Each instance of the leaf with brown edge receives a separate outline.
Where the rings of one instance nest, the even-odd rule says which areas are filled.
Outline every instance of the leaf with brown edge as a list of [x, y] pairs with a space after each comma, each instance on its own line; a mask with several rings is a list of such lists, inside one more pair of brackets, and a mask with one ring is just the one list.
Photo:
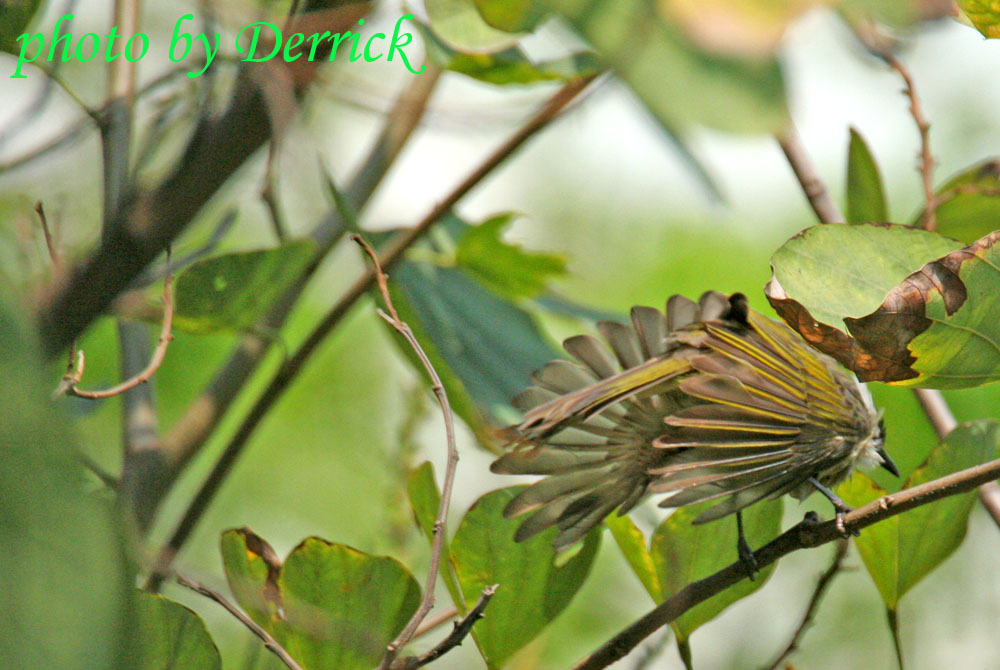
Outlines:
[[[854, 371], [862, 381], [878, 381], [933, 388], [965, 388], [1000, 380], [1000, 244], [1000, 231], [994, 232], [961, 249], [958, 242], [926, 231], [889, 224], [824, 226], [807, 229], [783, 245], [772, 258], [774, 275], [765, 290], [770, 302], [785, 321], [816, 347]], [[908, 263], [914, 269], [899, 276]]]

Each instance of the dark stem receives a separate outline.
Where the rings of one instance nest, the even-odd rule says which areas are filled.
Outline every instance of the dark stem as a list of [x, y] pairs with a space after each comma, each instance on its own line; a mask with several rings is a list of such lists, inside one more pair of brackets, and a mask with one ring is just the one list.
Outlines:
[[427, 652], [418, 657], [409, 657], [395, 661], [391, 667], [395, 670], [413, 670], [424, 666], [436, 660], [455, 647], [460, 646], [463, 641], [471, 632], [474, 624], [484, 616], [485, 609], [499, 585], [493, 585], [484, 588], [478, 601], [474, 607], [460, 622], [456, 622], [452, 631], [443, 641]]

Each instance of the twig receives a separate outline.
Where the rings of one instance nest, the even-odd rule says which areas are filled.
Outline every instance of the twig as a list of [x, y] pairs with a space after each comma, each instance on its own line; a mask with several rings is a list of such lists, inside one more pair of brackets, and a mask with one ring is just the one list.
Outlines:
[[664, 630], [657, 639], [649, 641], [645, 647], [642, 654], [637, 660], [631, 670], [648, 670], [653, 667], [656, 662], [661, 656], [667, 645], [672, 638], [668, 630]]
[[813, 167], [797, 133], [793, 125], [789, 122], [788, 128], [781, 134], [776, 136], [778, 142], [818, 219], [823, 223], [836, 223], [845, 221], [843, 215]]
[[833, 560], [827, 569], [818, 580], [806, 609], [805, 614], [787, 646], [765, 670], [777, 670], [783, 661], [791, 654], [799, 648], [799, 643], [806, 629], [812, 624], [815, 614], [822, 599], [833, 580], [842, 569], [842, 565], [847, 553], [849, 545], [847, 540], [843, 539], [836, 543], [836, 548]]
[[394, 670], [415, 670], [428, 664], [439, 658], [452, 649], [460, 645], [466, 637], [470, 634], [474, 624], [484, 616], [485, 609], [499, 585], [495, 584], [484, 588], [478, 601], [474, 607], [460, 622], [456, 622], [452, 631], [443, 641], [427, 652], [417, 657], [408, 657], [395, 662], [390, 666]]
[[[622, 658], [652, 632], [669, 623], [693, 607], [746, 578], [746, 568], [737, 561], [712, 575], [689, 584], [607, 642], [588, 657], [575, 666], [573, 670], [599, 670]], [[860, 530], [876, 523], [943, 498], [973, 490], [979, 485], [1000, 478], [1000, 460], [994, 460], [878, 499], [846, 515], [843, 522], [848, 531]], [[814, 516], [807, 514], [807, 518], [755, 552], [759, 569], [763, 568], [790, 553], [805, 548], [815, 547], [842, 538], [835, 519], [818, 524]]]
[[420, 625], [414, 634], [413, 639], [419, 638], [427, 634], [438, 627], [450, 621], [458, 616], [458, 611], [456, 607], [452, 607], [439, 613], [432, 617], [426, 618]]
[[83, 351], [79, 350], [76, 365], [69, 369], [53, 396], [64, 394], [89, 399], [102, 399], [115, 396], [146, 382], [153, 376], [163, 362], [169, 344], [172, 339], [171, 329], [173, 314], [173, 303], [171, 287], [173, 276], [167, 276], [164, 281], [164, 290], [163, 294], [164, 312], [161, 331], [156, 348], [147, 366], [140, 373], [117, 385], [107, 389], [90, 391], [78, 389], [76, 385], [80, 382], [84, 368], [85, 360]]
[[[43, 157], [52, 151], [72, 141], [90, 126], [89, 118], [81, 118], [75, 122], [61, 133], [39, 147], [27, 151], [23, 154], [10, 160], [0, 163], [0, 174], [23, 166]], [[179, 76], [198, 69], [198, 64], [192, 65], [186, 63], [176, 66], [153, 79], [137, 91], [135, 95], [136, 99], [143, 98]], [[235, 63], [235, 60], [217, 56], [216, 61]]]
[[276, 640], [273, 636], [255, 622], [245, 613], [219, 593], [198, 583], [191, 581], [179, 574], [175, 574], [175, 579], [179, 584], [212, 600], [219, 604], [251, 631], [255, 635], [263, 641], [266, 648], [270, 651], [287, 667], [291, 670], [304, 670]]
[[[29, 101], [22, 109], [18, 115], [12, 118], [0, 131], [0, 149], [12, 137], [24, 135], [23, 130], [29, 127], [35, 121], [44, 117], [43, 112], [48, 103], [54, 88], [54, 81], [47, 77], [41, 90], [35, 98]], [[75, 13], [76, 0], [67, 0], [59, 13], [60, 17]], [[60, 58], [53, 61], [52, 70], [57, 73], [61, 67], [63, 62]]]
[[878, 50], [872, 52], [884, 61], [901, 76], [905, 85], [905, 91], [910, 103], [910, 111], [919, 132], [921, 147], [919, 154], [920, 160], [919, 169], [921, 176], [926, 205], [925, 210], [921, 223], [924, 230], [933, 231], [936, 227], [935, 213], [939, 203], [935, 196], [933, 182], [933, 173], [935, 162], [930, 148], [929, 137], [930, 125], [925, 118], [911, 75], [905, 66], [888, 51]]
[[56, 269], [60, 264], [60, 257], [51, 232], [44, 209], [42, 201], [37, 201], [34, 208], [39, 218], [48, 252], [53, 265]]
[[[357, 300], [366, 294], [376, 281], [374, 272], [369, 269], [350, 288], [311, 332], [300, 347], [279, 370], [251, 409], [235, 434], [225, 448], [172, 535], [163, 548], [146, 583], [146, 590], [155, 590], [180, 547], [194, 528], [240, 454], [247, 441], [275, 401], [280, 397], [318, 346], [351, 309]], [[380, 258], [380, 264], [387, 271], [399, 260], [412, 243], [419, 239], [468, 192], [526, 141], [559, 115], [562, 110], [586, 88], [592, 78], [585, 78], [566, 85], [517, 133], [496, 151], [414, 227], [400, 234]]]
[[387, 283], [387, 278], [381, 267], [376, 252], [360, 235], [352, 234], [351, 239], [361, 246], [371, 259], [377, 283], [388, 313], [380, 309], [376, 312], [406, 340], [417, 356], [431, 380], [433, 392], [441, 407], [444, 420], [448, 455], [439, 506], [434, 526], [430, 563], [424, 593], [419, 607], [402, 631], [388, 646], [379, 669], [386, 670], [390, 667], [398, 652], [413, 636], [421, 622], [432, 609], [435, 597], [434, 593], [439, 572], [447, 519], [456, 468], [459, 458], [454, 432], [453, 415], [444, 387], [437, 372], [408, 325], [400, 319], [392, 302]]

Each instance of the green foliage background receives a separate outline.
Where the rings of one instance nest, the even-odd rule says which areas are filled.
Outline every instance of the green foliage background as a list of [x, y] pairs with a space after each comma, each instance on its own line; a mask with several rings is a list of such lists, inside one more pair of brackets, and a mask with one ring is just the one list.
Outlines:
[[[620, 85], [612, 83], [532, 143], [460, 207], [460, 214], [477, 222], [502, 210], [524, 212], [506, 236], [531, 248], [566, 255], [569, 273], [555, 284], [560, 293], [577, 302], [620, 314], [633, 304], [661, 305], [672, 292], [694, 296], [708, 289], [746, 292], [755, 308], [769, 313], [761, 288], [770, 276], [769, 257], [784, 240], [815, 221], [771, 140], [698, 130], [691, 141], [715, 176], [728, 204], [717, 203], [675, 152], [663, 130]], [[405, 492], [408, 470], [427, 457], [442, 471], [444, 448], [438, 413], [426, 408], [403, 435], [414, 394], [422, 394], [423, 382], [406, 366], [367, 301], [325, 345], [259, 431], [179, 559], [185, 571], [217, 587], [224, 586], [217, 542], [222, 529], [248, 525], [285, 555], [306, 536], [315, 535], [371, 553], [394, 555], [420, 577], [426, 572], [426, 542], [411, 521]], [[842, 202], [849, 123], [858, 126], [879, 161], [893, 220], [908, 221], [920, 208], [917, 175], [912, 169], [916, 138], [895, 78], [855, 54], [831, 16], [811, 16], [789, 37], [786, 50], [794, 115], [825, 179]], [[999, 535], [978, 507], [972, 513], [968, 542], [932, 576], [915, 587], [899, 605], [903, 639], [912, 668], [987, 667], [1000, 663], [993, 630], [1000, 613]], [[527, 110], [500, 91], [462, 80], [445, 85], [412, 151], [390, 177], [362, 224], [376, 228], [410, 223], [461, 178], [512, 125], [494, 106], [511, 105], [518, 116]], [[968, 28], [951, 24], [921, 35], [908, 55], [933, 127], [939, 181], [983, 158], [984, 148], [1000, 150], [1000, 123], [995, 115], [1000, 58]], [[305, 120], [293, 128], [279, 167], [289, 221], [302, 233], [327, 207], [311, 153], [295, 141], [318, 144], [338, 177], [347, 173], [378, 122], [378, 112], [353, 104], [373, 92], [380, 105], [403, 77], [394, 68], [337, 69], [333, 81], [356, 84], [311, 101]], [[735, 669], [762, 665], [784, 644], [829, 553], [826, 549], [789, 556], [761, 589], [694, 634], [691, 642], [697, 666]], [[90, 140], [20, 172], [0, 175], [0, 211], [11, 224], [0, 227], [4, 274], [14, 274], [18, 227], [28, 225], [31, 202], [42, 198], [58, 215], [65, 245], [71, 249], [97, 235], [99, 170], [94, 169], [95, 141]], [[562, 617], [507, 667], [566, 667], [652, 606], [651, 600], [606, 536], [589, 579]], [[795, 661], [801, 668], [890, 667], [893, 653], [878, 593], [863, 569], [840, 575]], [[196, 335], [178, 331], [166, 364], [154, 379], [163, 426], [171, 425], [230, 349], [232, 334]], [[937, 440], [909, 390], [874, 385], [875, 400], [885, 408], [890, 451], [906, 474], [920, 463]], [[234, 204], [240, 215], [222, 250], [252, 249], [272, 243], [256, 187], [262, 171], [259, 160], [244, 180], [211, 206], [207, 219]], [[362, 268], [354, 248], [336, 252], [282, 336], [292, 348]], [[115, 470], [121, 429], [119, 400], [92, 406], [65, 401], [87, 455]], [[166, 593], [201, 614], [231, 669], [249, 655], [260, 654], [256, 668], [278, 668], [239, 625], [209, 602], [173, 586]], [[453, 524], [480, 494], [511, 482], [487, 473], [490, 459], [463, 430]], [[115, 327], [105, 319], [79, 343], [87, 353], [87, 379], [98, 385], [117, 379]], [[213, 444], [199, 456], [168, 501], [150, 540], [163, 540], [221, 444]], [[1000, 387], [947, 392], [960, 421], [999, 415]], [[162, 43], [182, 9], [182, 4], [151, 7], [148, 30]], [[70, 62], [62, 75], [82, 91], [99, 90], [100, 69]], [[479, 667], [472, 644], [435, 663], [437, 669]], [[550, 316], [543, 319], [554, 341], [577, 331], [578, 324]], [[810, 508], [829, 511], [812, 499], [805, 506], [786, 505], [786, 526]], [[38, 240], [30, 265], [39, 276], [47, 270]], [[203, 222], [181, 244], [194, 247], [208, 234]], [[657, 667], [682, 667], [670, 650]], [[638, 514], [648, 530], [659, 513]], [[234, 409], [240, 416], [259, 381]], [[61, 362], [50, 367], [53, 385], [62, 373]], [[264, 369], [272, 371], [280, 360], [275, 352]], [[0, 97], [14, 89], [0, 79]], [[104, 20], [88, 8], [88, 20]], [[3, 55], [1, 71], [14, 62]]]

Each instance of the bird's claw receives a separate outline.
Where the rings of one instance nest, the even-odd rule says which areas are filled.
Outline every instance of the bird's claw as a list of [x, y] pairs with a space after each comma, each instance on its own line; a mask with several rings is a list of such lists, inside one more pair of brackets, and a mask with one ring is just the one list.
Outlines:
[[846, 505], [846, 509], [838, 509], [836, 513], [836, 528], [843, 538], [858, 537], [860, 536], [860, 531], [854, 529], [850, 530], [846, 530], [845, 519], [846, 514], [854, 510]]
[[750, 581], [755, 581], [758, 570], [758, 563], [753, 551], [750, 547], [745, 538], [741, 536], [738, 540], [737, 547], [739, 559]]

